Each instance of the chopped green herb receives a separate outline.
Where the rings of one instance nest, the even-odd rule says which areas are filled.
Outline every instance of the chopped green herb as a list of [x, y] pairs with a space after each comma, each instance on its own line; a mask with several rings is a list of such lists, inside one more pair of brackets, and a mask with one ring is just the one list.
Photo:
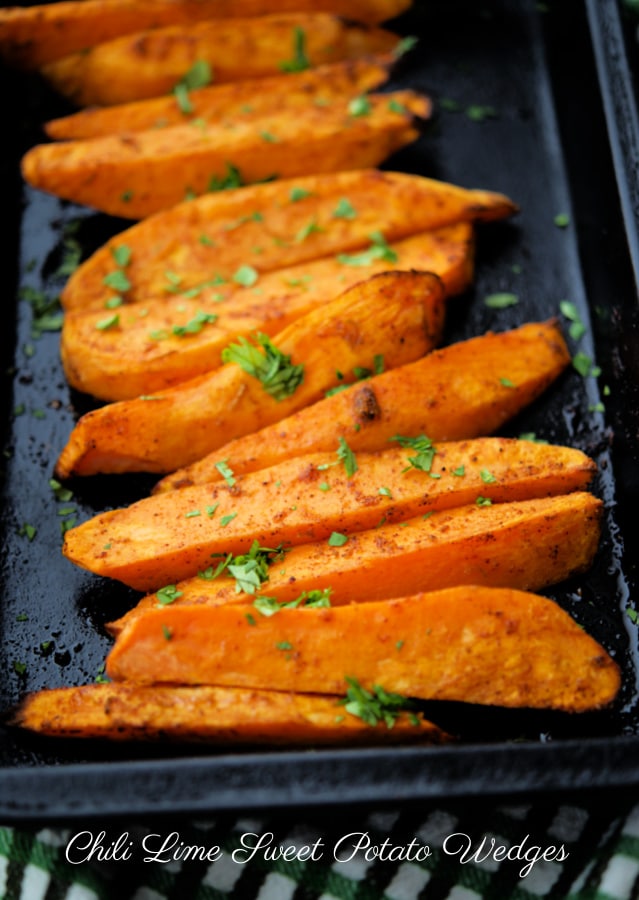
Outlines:
[[210, 179], [207, 188], [208, 192], [213, 192], [238, 188], [244, 185], [245, 183], [239, 169], [227, 161], [226, 166], [226, 174], [222, 176], [213, 175]]
[[49, 485], [54, 493], [55, 499], [61, 502], [69, 502], [73, 496], [73, 492], [67, 488], [63, 487], [57, 479], [49, 479]]
[[253, 286], [257, 281], [259, 277], [258, 271], [246, 263], [238, 268], [232, 277], [232, 280], [236, 283], [242, 286], [247, 287]]
[[25, 522], [19, 531], [19, 536], [26, 536], [30, 543], [33, 540], [37, 533], [37, 528]]
[[259, 346], [252, 345], [245, 337], [239, 337], [239, 344], [232, 344], [222, 350], [221, 358], [223, 362], [234, 362], [250, 375], [258, 379], [262, 384], [265, 391], [279, 401], [291, 395], [303, 381], [304, 369], [303, 364], [292, 365], [290, 356], [283, 353], [275, 347], [267, 336], [257, 332], [256, 339]]
[[20, 676], [25, 676], [27, 669], [26, 664], [17, 660], [13, 660], [13, 666], [14, 672]]
[[347, 198], [341, 197], [332, 214], [334, 218], [355, 219], [357, 215], [357, 213], [355, 209]]
[[16, 622], [21, 622], [28, 621], [28, 617], [26, 613], [21, 613], [16, 616]]
[[63, 535], [69, 530], [74, 527], [77, 521], [77, 517], [72, 517], [72, 518], [64, 520], [60, 522], [60, 530]]
[[207, 516], [212, 517], [215, 513], [219, 505], [219, 503], [217, 503], [211, 506], [207, 506], [205, 510], [207, 515]]
[[215, 242], [206, 234], [201, 234], [198, 239], [199, 243], [205, 246], [215, 246]]
[[275, 143], [279, 140], [274, 134], [270, 132], [262, 129], [259, 133], [260, 137], [266, 142], [271, 143]]
[[485, 105], [470, 105], [465, 110], [466, 116], [473, 121], [479, 122], [491, 118], [496, 118], [498, 115], [497, 111], [491, 106]]
[[357, 461], [355, 455], [343, 437], [339, 437], [339, 446], [337, 452], [338, 459], [343, 463], [348, 479], [357, 471], [358, 467]]
[[228, 466], [228, 460], [225, 459], [215, 463], [215, 467], [222, 476], [229, 487], [233, 487], [237, 480], [234, 478], [232, 469]]
[[555, 216], [553, 221], [555, 225], [560, 228], [566, 228], [570, 223], [570, 216], [566, 213], [560, 213]]
[[358, 117], [366, 116], [370, 114], [372, 107], [369, 99], [365, 96], [359, 96], [354, 98], [349, 102], [348, 111], [351, 116]]
[[404, 472], [412, 467], [425, 472], [431, 472], [431, 470], [436, 450], [431, 440], [427, 436], [422, 434], [416, 437], [408, 437], [400, 435], [396, 435], [390, 438], [390, 440], [396, 441], [403, 447], [407, 447], [417, 451], [417, 456], [408, 458], [410, 465]]
[[199, 517], [201, 514], [200, 510], [196, 509], [190, 511], [185, 514], [185, 518], [190, 518]]
[[312, 233], [320, 233], [325, 230], [318, 225], [315, 219], [313, 219], [299, 230], [295, 237], [295, 241], [298, 243], [305, 241]]
[[379, 685], [373, 685], [372, 691], [365, 689], [355, 678], [345, 677], [348, 687], [345, 698], [339, 701], [350, 714], [358, 717], [372, 727], [384, 722], [389, 729], [393, 727], [398, 717], [403, 710], [410, 710], [415, 706], [409, 699], [401, 695], [388, 692]]
[[107, 299], [104, 304], [105, 308], [110, 309], [115, 309], [121, 306], [124, 302], [122, 296], [117, 295]]
[[593, 374], [593, 363], [590, 357], [586, 354], [580, 351], [573, 356], [572, 365], [578, 373], [584, 377]]
[[120, 268], [109, 273], [104, 277], [103, 282], [104, 285], [113, 289], [119, 293], [124, 293], [131, 289], [131, 283], [124, 272]]
[[512, 380], [506, 377], [500, 377], [499, 381], [502, 386], [509, 388], [515, 388], [516, 386]]
[[319, 490], [325, 492], [329, 490], [330, 490], [330, 486], [327, 482], [323, 482], [318, 485]]
[[256, 621], [254, 617], [251, 613], [246, 613], [245, 617], [247, 621], [250, 626], [256, 626]]
[[631, 607], [626, 607], [626, 613], [629, 619], [635, 624], [639, 624], [639, 614], [636, 610]]
[[120, 245], [116, 247], [111, 247], [110, 251], [116, 263], [120, 267], [126, 267], [130, 262], [132, 253], [131, 248], [126, 245]]
[[494, 309], [504, 309], [516, 305], [519, 301], [518, 296], [512, 293], [506, 292], [498, 292], [485, 297], [484, 302], [487, 307]]
[[119, 314], [115, 313], [115, 314], [100, 320], [96, 322], [95, 327], [97, 330], [101, 330], [103, 331], [118, 326], [120, 322], [120, 318]]
[[237, 513], [231, 513], [220, 518], [220, 526], [225, 527], [237, 516]]
[[484, 468], [480, 470], [480, 476], [482, 481], [486, 484], [492, 484], [497, 482], [497, 478], [491, 473], [486, 469]]
[[298, 26], [293, 29], [293, 59], [278, 63], [280, 70], [284, 72], [295, 72], [302, 71], [310, 67], [310, 62], [306, 53], [306, 35], [304, 30]]
[[394, 112], [400, 114], [406, 114], [409, 112], [405, 106], [395, 99], [392, 99], [388, 104], [389, 111]]
[[328, 545], [334, 547], [338, 547], [342, 546], [347, 543], [349, 536], [333, 531], [328, 539]]
[[121, 200], [124, 202], [129, 202], [132, 200], [134, 193], [132, 190], [129, 189], [124, 191], [121, 195]]
[[193, 108], [188, 91], [203, 87], [211, 83], [213, 75], [210, 64], [205, 59], [197, 59], [191, 67], [174, 87], [174, 94], [180, 111], [187, 115], [193, 113]]
[[406, 36], [400, 40], [391, 53], [397, 58], [403, 56], [416, 46], [418, 39], [416, 36]]
[[354, 254], [346, 254], [342, 253], [338, 254], [336, 258], [341, 264], [355, 266], [366, 266], [377, 260], [382, 260], [393, 263], [397, 262], [398, 258], [398, 254], [387, 243], [383, 235], [379, 230], [368, 234], [372, 243], [370, 248], [360, 253]]
[[391, 490], [387, 487], [380, 487], [378, 491], [379, 494], [387, 497], [391, 499], [392, 499], [392, 495]]
[[295, 186], [290, 189], [289, 195], [291, 202], [298, 202], [312, 195], [311, 192], [306, 189], [299, 187]]
[[488, 506], [492, 505], [492, 499], [481, 496], [476, 497], [476, 505], [482, 507]]
[[177, 325], [173, 326], [172, 333], [176, 336], [182, 336], [200, 333], [206, 324], [212, 324], [216, 322], [219, 317], [215, 314], [206, 313], [200, 310], [196, 313], [192, 319], [183, 326]]
[[167, 605], [172, 603], [184, 593], [177, 589], [176, 585], [172, 584], [159, 589], [156, 593], [157, 600], [160, 605]]
[[162, 627], [163, 637], [164, 635], [165, 640], [169, 641], [173, 638], [173, 634], [171, 630], [167, 625], [163, 624]]
[[374, 357], [374, 374], [377, 375], [382, 374], [385, 370], [385, 363], [383, 354], [376, 354]]

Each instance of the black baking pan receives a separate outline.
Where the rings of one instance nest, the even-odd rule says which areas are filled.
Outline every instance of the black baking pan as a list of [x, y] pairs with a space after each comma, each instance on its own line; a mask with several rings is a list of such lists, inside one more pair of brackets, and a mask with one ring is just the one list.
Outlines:
[[[460, 734], [460, 743], [446, 747], [280, 750], [184, 748], [44, 740], [5, 727], [0, 748], [0, 820], [15, 821], [196, 813], [233, 810], [508, 796], [639, 786], [637, 567], [639, 384], [637, 181], [634, 24], [612, 0], [536, 3], [531, 0], [426, 0], [389, 25], [399, 34], [420, 38], [398, 68], [389, 87], [415, 87], [431, 94], [437, 112], [418, 141], [388, 161], [386, 167], [507, 193], [522, 209], [512, 221], [479, 227], [474, 289], [450, 302], [445, 343], [560, 315], [572, 352], [586, 354], [599, 368], [584, 376], [572, 368], [539, 400], [501, 432], [508, 436], [533, 431], [541, 438], [578, 447], [597, 460], [600, 469], [593, 489], [605, 503], [604, 534], [592, 570], [547, 592], [613, 655], [624, 673], [621, 694], [612, 709], [582, 716], [473, 708], [459, 704], [426, 704], [429, 716]], [[62, 525], [145, 496], [152, 482], [141, 476], [91, 478], [68, 486], [74, 497], [62, 503], [50, 484], [54, 463], [77, 417], [92, 406], [91, 399], [69, 391], [60, 366], [58, 332], [34, 330], [34, 304], [55, 300], [71, 265], [129, 224], [49, 197], [21, 184], [19, 156], [42, 138], [41, 123], [68, 110], [36, 76], [0, 71], [5, 119], [2, 166], [4, 236], [1, 245], [4, 296], [2, 421], [4, 425], [2, 503], [1, 706], [6, 712], [29, 690], [94, 682], [111, 644], [103, 626], [137, 602], [133, 591], [76, 569], [61, 556]], [[586, 330], [574, 339], [559, 306], [563, 299], [573, 303]], [[518, 304], [496, 311], [483, 301], [488, 294], [507, 291], [518, 296]]]

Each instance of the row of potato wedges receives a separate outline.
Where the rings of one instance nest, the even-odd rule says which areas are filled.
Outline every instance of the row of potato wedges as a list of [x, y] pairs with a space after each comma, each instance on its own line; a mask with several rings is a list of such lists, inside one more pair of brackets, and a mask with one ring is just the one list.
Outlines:
[[436, 349], [441, 342], [448, 298], [473, 282], [474, 223], [504, 219], [518, 210], [507, 196], [374, 168], [417, 135], [432, 109], [428, 98], [413, 91], [374, 93], [390, 77], [398, 38], [378, 26], [406, 9], [404, 0], [348, 3], [348, 22], [341, 2], [260, 4], [259, 0], [72, 1], [0, 14], [0, 50], [9, 64], [38, 70], [77, 104], [123, 104], [110, 109], [85, 110], [46, 125], [55, 143], [34, 148], [23, 159], [24, 178], [34, 186], [107, 212], [142, 221], [118, 234], [78, 268], [65, 286], [62, 358], [71, 385], [109, 402], [80, 418], [56, 464], [59, 478], [131, 470], [164, 474], [152, 496], [94, 517], [65, 533], [64, 554], [77, 565], [146, 593], [135, 608], [108, 628], [116, 640], [105, 665], [112, 682], [28, 695], [14, 714], [14, 723], [47, 735], [289, 744], [422, 740], [443, 742], [452, 738], [412, 707], [416, 699], [578, 711], [604, 708], [617, 696], [621, 677], [615, 662], [555, 603], [534, 593], [589, 568], [599, 545], [602, 504], [588, 489], [597, 468], [581, 451], [531, 441], [487, 437], [549, 387], [571, 361], [557, 322], [542, 322]]

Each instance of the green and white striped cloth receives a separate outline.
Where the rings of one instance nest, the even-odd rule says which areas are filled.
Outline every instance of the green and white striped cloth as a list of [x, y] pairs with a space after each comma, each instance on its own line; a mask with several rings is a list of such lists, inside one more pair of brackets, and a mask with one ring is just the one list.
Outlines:
[[[0, 896], [6, 900], [223, 900], [437, 900], [535, 900], [632, 900], [639, 897], [639, 806], [635, 796], [622, 801], [599, 794], [582, 801], [494, 807], [478, 802], [412, 807], [400, 811], [383, 809], [352, 814], [345, 810], [253, 817], [225, 815], [205, 823], [159, 820], [150, 824], [74, 824], [63, 827], [0, 827]], [[89, 847], [115, 848], [115, 859], [98, 859], [98, 849], [88, 861]], [[274, 849], [288, 857], [274, 859]]]

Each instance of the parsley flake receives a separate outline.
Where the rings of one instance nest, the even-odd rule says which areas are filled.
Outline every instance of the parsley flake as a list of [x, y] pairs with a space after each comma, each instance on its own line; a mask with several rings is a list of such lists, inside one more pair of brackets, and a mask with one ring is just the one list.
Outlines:
[[298, 26], [293, 29], [293, 59], [278, 63], [281, 71], [290, 73], [302, 71], [309, 68], [311, 64], [306, 53], [306, 34], [304, 30]]
[[340, 437], [338, 450], [336, 451], [338, 458], [343, 463], [348, 478], [352, 477], [352, 476], [358, 468], [357, 461], [355, 455], [343, 437]]
[[345, 677], [348, 687], [345, 698], [339, 701], [347, 712], [361, 719], [367, 724], [374, 727], [383, 722], [390, 730], [394, 725], [397, 719], [403, 710], [409, 710], [414, 708], [414, 704], [407, 698], [401, 695], [389, 692], [379, 685], [373, 685], [371, 691], [365, 689], [355, 678]]
[[504, 309], [516, 305], [519, 301], [518, 296], [512, 293], [506, 292], [497, 292], [485, 297], [484, 302], [486, 306], [492, 309]]
[[338, 532], [333, 531], [328, 539], [328, 545], [334, 547], [338, 547], [342, 546], [346, 544], [348, 540], [348, 536]]
[[242, 286], [247, 287], [253, 286], [258, 280], [259, 274], [256, 269], [246, 263], [238, 268], [232, 277], [232, 280], [236, 283]]
[[176, 585], [172, 584], [159, 589], [156, 593], [157, 600], [160, 605], [167, 605], [174, 602], [178, 598], [184, 593], [177, 589]]
[[224, 363], [232, 362], [238, 365], [247, 373], [261, 382], [265, 391], [279, 401], [291, 396], [303, 381], [304, 364], [292, 365], [290, 356], [283, 353], [263, 333], [257, 333], [256, 338], [259, 346], [252, 345], [245, 337], [239, 337], [239, 344], [232, 344], [222, 350], [221, 358]]
[[554, 224], [559, 228], [565, 228], [569, 226], [570, 222], [570, 216], [566, 213], [560, 213], [554, 216]]
[[354, 98], [349, 102], [348, 111], [351, 116], [357, 117], [361, 117], [369, 115], [372, 109], [370, 101], [366, 96], [359, 96]]
[[236, 479], [234, 478], [232, 469], [228, 466], [228, 460], [225, 459], [215, 463], [215, 467], [229, 487], [233, 487], [236, 483]]
[[102, 319], [96, 322], [95, 327], [98, 330], [104, 331], [115, 327], [119, 325], [120, 317], [117, 313]]
[[412, 467], [419, 470], [431, 473], [431, 471], [436, 449], [428, 436], [422, 434], [416, 437], [408, 437], [400, 435], [396, 435], [390, 438], [390, 440], [397, 441], [402, 447], [414, 449], [418, 454], [414, 457], [408, 457], [409, 467], [403, 471], [407, 471]]
[[398, 254], [388, 244], [381, 231], [376, 231], [369, 234], [371, 242], [371, 247], [364, 251], [356, 254], [347, 254], [341, 253], [336, 256], [338, 262], [345, 265], [356, 266], [366, 266], [378, 260], [394, 263], [398, 261]]

